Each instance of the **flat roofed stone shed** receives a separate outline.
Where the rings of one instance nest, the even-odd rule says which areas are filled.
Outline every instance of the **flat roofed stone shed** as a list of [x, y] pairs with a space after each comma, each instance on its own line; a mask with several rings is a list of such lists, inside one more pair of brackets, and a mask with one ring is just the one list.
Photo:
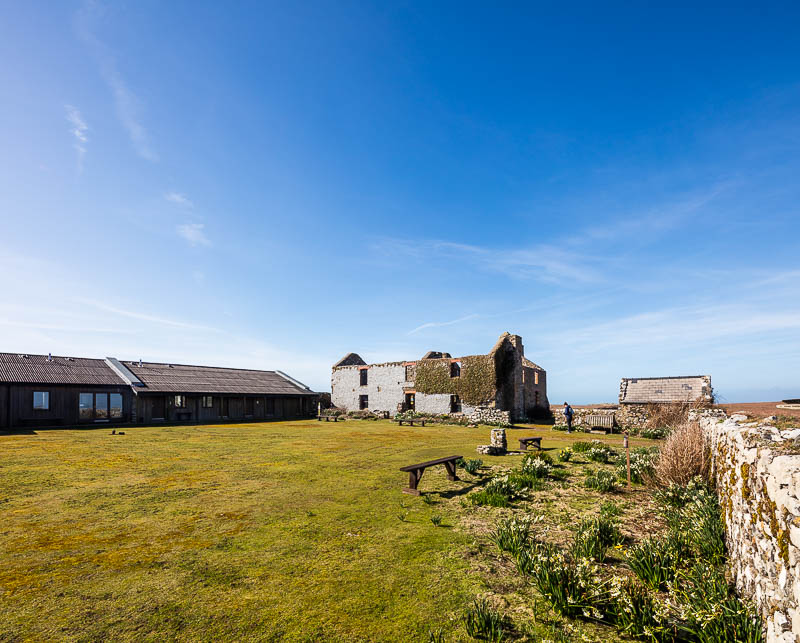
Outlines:
[[454, 455], [404, 467], [399, 470], [409, 473], [409, 486], [403, 490], [404, 493], [419, 496], [420, 492], [417, 488], [419, 482], [426, 468], [444, 463], [448, 475], [448, 479], [452, 481], [458, 480], [456, 473], [456, 462], [463, 457], [459, 455]]

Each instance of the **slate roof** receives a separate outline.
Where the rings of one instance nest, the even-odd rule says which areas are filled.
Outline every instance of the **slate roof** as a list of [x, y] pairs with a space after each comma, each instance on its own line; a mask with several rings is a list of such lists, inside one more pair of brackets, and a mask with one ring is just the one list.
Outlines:
[[621, 382], [619, 399], [619, 403], [654, 403], [691, 402], [699, 400], [710, 399], [711, 389], [710, 376], [706, 375], [698, 376], [667, 377], [657, 378], [623, 378]]
[[15, 383], [70, 385], [126, 385], [102, 359], [80, 358], [53, 356], [51, 362], [46, 355], [25, 355], [9, 353], [0, 353], [0, 382]]
[[275, 371], [268, 371], [144, 362], [140, 368], [139, 362], [126, 361], [122, 364], [144, 383], [145, 387], [136, 389], [136, 393], [161, 392], [165, 393], [236, 394], [314, 395], [312, 391], [301, 387]]
[[356, 365], [361, 366], [366, 365], [366, 363], [361, 356], [355, 353], [351, 352], [346, 355], [333, 366], [333, 368], [344, 366], [354, 366]]

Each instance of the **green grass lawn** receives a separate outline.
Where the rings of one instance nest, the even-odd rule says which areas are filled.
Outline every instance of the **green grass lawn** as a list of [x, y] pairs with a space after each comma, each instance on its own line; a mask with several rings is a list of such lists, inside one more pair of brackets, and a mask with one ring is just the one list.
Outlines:
[[[506, 580], [482, 560], [486, 530], [504, 510], [470, 506], [463, 498], [483, 480], [458, 471], [462, 481], [448, 482], [443, 466], [427, 470], [419, 486], [433, 502], [400, 493], [408, 478], [398, 467], [448, 454], [476, 458], [475, 445], [488, 443], [489, 429], [453, 426], [399, 427], [389, 421], [351, 421], [335, 423], [308, 421], [221, 426], [128, 428], [124, 436], [110, 436], [110, 429], [38, 431], [34, 434], [0, 436], [0, 640], [337, 640], [428, 641], [428, 632], [442, 629], [448, 641], [466, 639], [460, 619], [464, 608], [478, 593], [501, 590]], [[599, 494], [556, 489], [533, 500], [553, 517], [554, 529], [569, 529], [581, 513], [595, 511]], [[568, 435], [540, 428], [508, 431], [510, 448], [516, 448], [515, 435], [543, 435], [545, 448], [559, 449], [586, 434]], [[517, 465], [521, 457], [481, 457], [490, 468]], [[431, 523], [433, 514], [444, 518], [440, 528]], [[619, 435], [607, 438], [618, 446]]]

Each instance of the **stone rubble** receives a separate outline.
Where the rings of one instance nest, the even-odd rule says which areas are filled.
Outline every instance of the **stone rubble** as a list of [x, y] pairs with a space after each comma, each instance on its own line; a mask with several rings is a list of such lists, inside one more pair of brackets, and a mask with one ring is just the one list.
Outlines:
[[480, 445], [475, 449], [479, 454], [486, 455], [503, 455], [507, 453], [507, 443], [506, 432], [504, 428], [495, 428], [491, 430], [490, 443], [489, 445]]

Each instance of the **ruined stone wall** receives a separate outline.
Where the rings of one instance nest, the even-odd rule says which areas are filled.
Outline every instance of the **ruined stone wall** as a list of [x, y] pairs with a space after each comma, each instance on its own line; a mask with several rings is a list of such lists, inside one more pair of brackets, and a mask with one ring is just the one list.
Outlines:
[[450, 394], [433, 394], [415, 393], [415, 411], [420, 413], [441, 414], [446, 414], [450, 413]]
[[[573, 427], [580, 428], [589, 428], [587, 418], [591, 415], [614, 415], [614, 425], [616, 429], [623, 430], [635, 429], [645, 427], [649, 418], [647, 405], [619, 405], [588, 408], [574, 408]], [[556, 425], [562, 425], [567, 423], [563, 414], [563, 405], [551, 407]]]
[[800, 497], [800, 428], [781, 431], [767, 424], [747, 423], [745, 416], [733, 416], [726, 420], [713, 411], [691, 415], [699, 421], [711, 441], [712, 469], [724, 515], [730, 564], [740, 595], [754, 600], [767, 626], [767, 641], [784, 642], [800, 641]]
[[397, 404], [404, 400], [404, 388], [413, 387], [413, 383], [405, 381], [405, 368], [402, 362], [396, 362], [377, 365], [371, 365], [368, 369], [367, 386], [360, 386], [360, 368], [356, 366], [335, 367], [332, 372], [331, 395], [333, 405], [350, 411], [359, 409], [359, 396], [368, 394], [368, 409], [376, 411], [388, 411], [393, 414], [397, 412]]
[[523, 373], [524, 401], [525, 416], [530, 416], [534, 414], [535, 409], [548, 408], [549, 404], [546, 392], [546, 375], [545, 371], [523, 366]]
[[510, 412], [490, 407], [476, 407], [469, 416], [470, 420], [476, 424], [511, 424], [511, 419]]

